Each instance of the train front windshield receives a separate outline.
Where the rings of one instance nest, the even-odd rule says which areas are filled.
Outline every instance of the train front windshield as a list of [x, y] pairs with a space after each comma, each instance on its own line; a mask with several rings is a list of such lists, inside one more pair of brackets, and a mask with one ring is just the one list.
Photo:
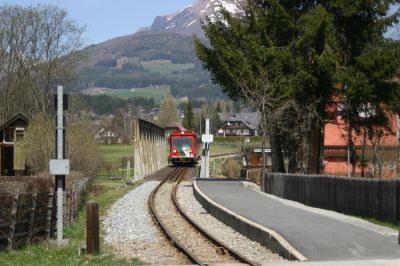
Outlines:
[[178, 148], [190, 147], [188, 148], [192, 147], [192, 138], [190, 137], [177, 137], [173, 139], [173, 143], [174, 147], [180, 149]]

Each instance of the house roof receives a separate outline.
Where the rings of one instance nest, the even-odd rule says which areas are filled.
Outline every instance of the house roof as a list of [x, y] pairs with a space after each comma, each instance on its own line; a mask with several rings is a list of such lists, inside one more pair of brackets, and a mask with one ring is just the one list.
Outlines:
[[28, 124], [29, 122], [29, 120], [26, 115], [20, 112], [19, 112], [15, 114], [10, 118], [2, 124], [0, 124], [0, 131], [14, 123], [16, 121], [20, 119], [24, 121], [24, 122]]
[[250, 129], [255, 130], [258, 128], [259, 122], [259, 114], [254, 112], [252, 113], [239, 113], [235, 114], [225, 113], [218, 113], [218, 115], [221, 121], [225, 123], [230, 122], [241, 122], [247, 127]]

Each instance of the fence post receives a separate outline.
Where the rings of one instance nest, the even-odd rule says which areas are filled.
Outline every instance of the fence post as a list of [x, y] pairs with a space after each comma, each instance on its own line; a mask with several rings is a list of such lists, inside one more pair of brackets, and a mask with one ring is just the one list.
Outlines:
[[97, 203], [93, 201], [89, 201], [88, 203], [87, 201], [87, 250], [88, 254], [99, 254], [99, 220], [98, 205]]
[[8, 247], [9, 250], [11, 250], [13, 246], [14, 240], [14, 236], [16, 221], [16, 216], [17, 212], [19, 195], [16, 195], [13, 199], [12, 204], [11, 215], [10, 219], [11, 219], [9, 227]]
[[78, 188], [78, 182], [74, 182], [73, 186], [72, 187], [73, 202], [72, 203], [72, 218], [74, 221], [77, 215], [77, 208], [78, 192], [77, 194]]
[[47, 213], [47, 230], [46, 228], [47, 234], [47, 239], [50, 239], [51, 237], [51, 230], [53, 214], [53, 197], [54, 195], [51, 189], [48, 195]]
[[35, 215], [37, 200], [37, 190], [35, 189], [33, 193], [32, 200], [32, 205], [30, 210], [31, 214], [30, 217], [29, 228], [28, 243], [31, 244], [32, 242], [33, 231], [34, 227]]
[[72, 191], [70, 190], [69, 190], [65, 192], [64, 191], [65, 197], [63, 205], [63, 225], [68, 226], [71, 222], [71, 208], [73, 197]]

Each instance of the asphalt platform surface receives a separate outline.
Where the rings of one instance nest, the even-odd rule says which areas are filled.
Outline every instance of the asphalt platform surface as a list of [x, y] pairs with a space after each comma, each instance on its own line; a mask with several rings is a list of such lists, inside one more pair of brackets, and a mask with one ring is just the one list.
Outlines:
[[250, 188], [239, 181], [227, 181], [198, 179], [197, 183], [200, 190], [217, 203], [229, 209], [237, 214], [277, 232], [310, 261], [374, 260], [381, 259], [391, 260], [400, 258], [400, 246], [397, 240], [397, 232], [393, 230], [373, 225], [365, 226], [366, 222], [351, 217], [347, 220], [347, 216], [330, 211], [316, 209], [274, 197]]

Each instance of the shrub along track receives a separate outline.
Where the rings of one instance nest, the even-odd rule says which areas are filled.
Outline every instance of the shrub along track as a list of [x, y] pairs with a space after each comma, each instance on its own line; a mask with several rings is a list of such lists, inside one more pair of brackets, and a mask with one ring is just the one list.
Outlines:
[[224, 245], [197, 226], [195, 222], [191, 220], [183, 212], [177, 200], [176, 193], [177, 188], [180, 182], [187, 178], [192, 178], [197, 174], [198, 168], [175, 167], [173, 171], [166, 171], [165, 177], [158, 187], [151, 193], [149, 200], [149, 207], [155, 221], [160, 227], [175, 246], [179, 250], [186, 255], [191, 262], [199, 265], [203, 265], [213, 263], [245, 263], [251, 265], [260, 265], [247, 259], [235, 251]]

